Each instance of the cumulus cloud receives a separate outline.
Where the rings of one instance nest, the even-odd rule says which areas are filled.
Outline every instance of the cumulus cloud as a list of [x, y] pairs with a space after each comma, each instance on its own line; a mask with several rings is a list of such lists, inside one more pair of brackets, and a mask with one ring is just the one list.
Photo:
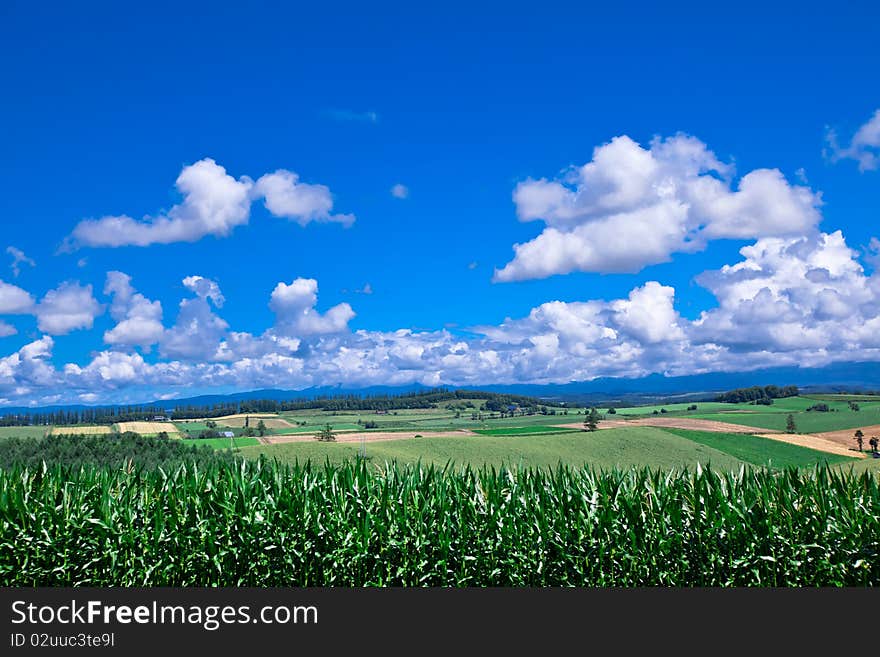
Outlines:
[[503, 282], [539, 278], [576, 271], [611, 273], [636, 272], [649, 265], [670, 261], [672, 254], [699, 251], [712, 239], [752, 239], [814, 232], [820, 220], [821, 198], [806, 187], [791, 185], [777, 169], [755, 169], [734, 182], [733, 166], [721, 162], [700, 140], [683, 134], [665, 139], [655, 138], [646, 149], [625, 135], [595, 149], [591, 162], [571, 169], [559, 180], [528, 180], [519, 184], [512, 195], [520, 221], [542, 220], [547, 227], [534, 240], [514, 245], [515, 258], [495, 273], [494, 280]]
[[214, 360], [229, 327], [228, 323], [214, 313], [213, 307], [221, 308], [225, 300], [217, 283], [200, 276], [189, 276], [183, 280], [184, 286], [195, 294], [195, 298], [181, 300], [179, 312], [174, 326], [164, 332], [159, 345], [163, 357], [190, 360]]
[[857, 162], [860, 171], [876, 170], [880, 165], [880, 109], [877, 109], [869, 120], [858, 129], [850, 141], [849, 145], [844, 147], [840, 144], [838, 136], [834, 129], [828, 128], [826, 135], [827, 148], [824, 154], [835, 162], [844, 159], [852, 159]]
[[333, 199], [329, 189], [326, 185], [302, 183], [296, 173], [282, 169], [270, 174], [266, 174], [258, 179], [254, 191], [255, 197], [263, 197], [265, 206], [273, 215], [286, 218], [304, 226], [311, 222], [334, 222], [349, 226], [356, 220], [353, 214], [331, 214]]
[[876, 332], [880, 325], [880, 279], [866, 276], [854, 250], [848, 248], [841, 231], [797, 238], [766, 238], [740, 250], [742, 261], [702, 275], [697, 279], [718, 299], [718, 307], [702, 313], [690, 332], [694, 343], [715, 343], [738, 353], [764, 351], [782, 361], [788, 360], [801, 364], [820, 364], [858, 354], [860, 358], [880, 346], [880, 339]]
[[212, 159], [206, 158], [183, 168], [176, 181], [176, 186], [184, 200], [165, 213], [138, 220], [125, 215], [111, 216], [79, 222], [72, 234], [72, 242], [76, 245], [96, 247], [117, 247], [127, 245], [144, 246], [177, 242], [194, 242], [208, 235], [223, 237], [229, 235], [234, 228], [248, 222], [251, 202], [250, 193], [253, 182], [247, 178], [235, 179]]
[[27, 256], [23, 251], [13, 246], [9, 246], [7, 249], [7, 253], [12, 256], [13, 261], [10, 266], [12, 270], [13, 274], [16, 278], [20, 275], [21, 267], [23, 265], [28, 265], [31, 267], [35, 267], [36, 265], [35, 261]]
[[54, 344], [53, 339], [47, 335], [38, 340], [27, 344], [17, 351], [6, 357], [0, 359], [0, 389], [9, 394], [16, 397], [25, 397], [38, 388], [43, 390], [57, 386], [59, 382], [56, 370], [49, 361]]
[[114, 327], [104, 333], [104, 342], [110, 345], [125, 347], [140, 346], [147, 351], [162, 338], [164, 331], [162, 320], [163, 311], [160, 301], [152, 301], [134, 290], [131, 284], [131, 277], [122, 272], [113, 271], [108, 272], [103, 294], [113, 296], [109, 315], [118, 322]]
[[402, 184], [398, 183], [393, 185], [391, 189], [391, 194], [394, 198], [401, 199], [406, 199], [409, 195], [409, 191], [408, 187]]
[[21, 288], [4, 282], [0, 279], [0, 315], [17, 314], [26, 314], [32, 312], [34, 305], [34, 299], [30, 294]]
[[34, 312], [37, 318], [40, 331], [53, 335], [64, 335], [78, 329], [91, 329], [95, 318], [103, 312], [103, 308], [93, 296], [93, 289], [91, 285], [83, 286], [77, 282], [65, 282], [55, 289], [48, 292], [36, 306]]
[[16, 335], [18, 331], [15, 327], [4, 321], [0, 321], [0, 338], [9, 336]]
[[349, 321], [356, 315], [348, 303], [341, 303], [331, 308], [322, 314], [316, 310], [318, 285], [315, 279], [296, 278], [290, 285], [283, 282], [278, 283], [271, 295], [269, 307], [276, 315], [275, 331], [282, 335], [297, 336], [308, 336], [341, 332], [347, 330]]
[[137, 219], [124, 215], [114, 215], [80, 221], [61, 249], [68, 250], [83, 246], [96, 247], [144, 246], [180, 242], [194, 242], [207, 236], [226, 237], [237, 227], [248, 223], [253, 201], [262, 197], [271, 214], [291, 219], [303, 225], [313, 221], [339, 222], [348, 225], [355, 220], [353, 215], [331, 214], [332, 198], [327, 187], [299, 182], [297, 174], [284, 170], [262, 176], [255, 184], [247, 175], [236, 179], [211, 158], [205, 158], [183, 168], [176, 181], [176, 187], [184, 199], [166, 212]]

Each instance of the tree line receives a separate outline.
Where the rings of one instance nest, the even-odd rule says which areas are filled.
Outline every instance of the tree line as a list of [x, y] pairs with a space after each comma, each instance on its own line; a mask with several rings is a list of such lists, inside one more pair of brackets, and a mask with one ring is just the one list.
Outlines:
[[780, 387], [773, 385], [766, 386], [757, 386], [735, 389], [721, 394], [716, 397], [714, 401], [718, 402], [735, 403], [747, 403], [751, 402], [760, 403], [768, 403], [764, 400], [771, 400], [769, 403], [774, 399], [797, 396], [800, 393], [798, 387], [793, 385]]
[[331, 412], [350, 411], [381, 411], [435, 408], [440, 403], [458, 400], [483, 400], [482, 410], [501, 412], [512, 407], [519, 409], [536, 409], [540, 406], [554, 406], [551, 402], [520, 395], [471, 390], [453, 390], [438, 388], [432, 390], [389, 395], [355, 395], [320, 396], [310, 399], [294, 399], [286, 400], [258, 399], [200, 405], [192, 404], [159, 407], [154, 405], [96, 407], [13, 413], [0, 416], [0, 426], [93, 425], [110, 425], [121, 422], [150, 420], [157, 416], [168, 416], [177, 420], [220, 417], [228, 415], [254, 413], [272, 413], [301, 410], [318, 410]]

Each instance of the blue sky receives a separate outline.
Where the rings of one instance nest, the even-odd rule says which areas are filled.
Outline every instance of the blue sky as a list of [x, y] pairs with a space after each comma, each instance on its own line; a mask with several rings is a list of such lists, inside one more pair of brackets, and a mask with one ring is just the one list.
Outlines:
[[[442, 9], [399, 4], [214, 3], [121, 8], [116, 4], [8, 3], [0, 11], [2, 158], [3, 250], [14, 246], [34, 262], [0, 270], [7, 296], [0, 350], [0, 403], [120, 400], [212, 389], [404, 382], [471, 384], [707, 371], [877, 358], [871, 335], [880, 290], [871, 259], [880, 201], [874, 114], [880, 107], [880, 17], [872, 3], [744, 3], [736, 7], [634, 4], [601, 10], [576, 3], [445, 4]], [[130, 227], [147, 226], [185, 200], [175, 183], [180, 174], [208, 157], [242, 188], [223, 231], [185, 228], [186, 241], [125, 246]], [[116, 300], [106, 290], [109, 271], [129, 275], [131, 289]], [[707, 285], [707, 273], [745, 261], [751, 284], [735, 271]], [[568, 176], [600, 152], [608, 155], [594, 173], [577, 180]], [[751, 171], [779, 174], [737, 197]], [[561, 209], [537, 194], [543, 178], [554, 195], [568, 191]], [[115, 238], [101, 218], [130, 217]], [[689, 156], [662, 155], [663, 145], [695, 147]], [[539, 239], [532, 255], [514, 258], [514, 246]], [[709, 179], [719, 182], [711, 202], [696, 199]], [[190, 277], [216, 282], [224, 303]], [[213, 209], [199, 221], [216, 221], [217, 189], [208, 188]], [[631, 157], [658, 171], [633, 175]], [[628, 213], [641, 212], [649, 231], [635, 227]], [[763, 251], [762, 258], [739, 253], [760, 241]], [[799, 289], [792, 279], [806, 277], [813, 287]], [[668, 219], [687, 205], [687, 218]], [[181, 321], [179, 303], [192, 300]]]

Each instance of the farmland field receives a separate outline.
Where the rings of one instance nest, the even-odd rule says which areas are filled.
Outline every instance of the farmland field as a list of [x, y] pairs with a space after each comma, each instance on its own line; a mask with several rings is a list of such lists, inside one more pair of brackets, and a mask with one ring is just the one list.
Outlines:
[[[590, 465], [603, 468], [646, 466], [668, 469], [691, 467], [698, 462], [724, 470], [740, 468], [743, 462], [722, 452], [660, 429], [647, 426], [602, 431], [544, 435], [448, 437], [439, 438], [425, 437], [417, 439], [372, 443], [367, 446], [367, 453], [372, 463], [379, 467], [386, 462], [417, 463], [444, 465], [449, 462], [459, 465], [507, 465], [532, 467], [554, 467], [560, 463], [576, 466]], [[322, 464], [326, 459], [335, 464], [356, 459], [359, 448], [357, 443], [322, 443], [310, 441], [306, 442], [245, 447], [240, 451], [243, 456], [254, 458], [261, 455], [289, 462], [311, 460]]]
[[[817, 433], [880, 424], [880, 409], [873, 408], [861, 410], [857, 412], [846, 410], [828, 412], [804, 411], [791, 411], [796, 424], [797, 431], [804, 433]], [[721, 415], [699, 414], [692, 417], [704, 419], [722, 419], [726, 422], [764, 428], [779, 431], [785, 431], [788, 412], [780, 410], [776, 412], [768, 412], [744, 414], [727, 414]]]
[[853, 458], [818, 451], [758, 436], [746, 434], [727, 434], [716, 432], [693, 431], [673, 428], [669, 432], [721, 451], [748, 464], [773, 468], [802, 467], [814, 466], [824, 462], [830, 465], [854, 462]]
[[171, 422], [122, 422], [114, 425], [120, 433], [129, 432], [137, 433], [143, 435], [156, 435], [160, 433], [176, 433], [176, 428]]
[[481, 435], [490, 436], [509, 436], [535, 434], [562, 433], [573, 433], [582, 431], [581, 427], [571, 428], [555, 426], [532, 425], [534, 426], [516, 427], [504, 427], [492, 429], [475, 429], [474, 432]]
[[56, 426], [51, 428], [48, 435], [101, 435], [113, 433], [113, 429], [108, 426], [97, 426], [75, 425], [73, 426]]
[[259, 445], [259, 439], [252, 437], [236, 437], [234, 438], [217, 438], [195, 439], [184, 439], [180, 441], [183, 445], [205, 446], [220, 450], [227, 449], [232, 447], [237, 448]]
[[227, 418], [217, 418], [216, 421], [218, 425], [234, 428], [245, 428], [245, 422], [249, 423], [249, 427], [256, 429], [257, 425], [262, 421], [267, 429], [281, 429], [292, 428], [292, 425], [287, 421], [277, 416], [263, 415], [258, 416], [254, 415], [245, 416], [241, 415]]
[[12, 426], [8, 427], [0, 427], [0, 441], [13, 437], [27, 438], [34, 437], [43, 437], [48, 431], [50, 427], [42, 426]]

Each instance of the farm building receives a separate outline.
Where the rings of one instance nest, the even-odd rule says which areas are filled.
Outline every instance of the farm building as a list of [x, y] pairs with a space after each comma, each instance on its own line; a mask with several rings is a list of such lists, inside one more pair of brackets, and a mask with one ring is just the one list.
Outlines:
[[221, 437], [229, 438], [233, 438], [234, 436], [234, 432], [230, 431], [222, 431], [224, 432], [220, 432]]

